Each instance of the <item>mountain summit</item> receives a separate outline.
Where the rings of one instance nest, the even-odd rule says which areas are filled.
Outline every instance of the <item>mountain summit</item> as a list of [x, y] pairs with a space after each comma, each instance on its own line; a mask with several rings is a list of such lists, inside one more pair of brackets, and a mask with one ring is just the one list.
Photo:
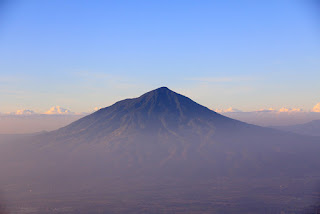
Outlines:
[[156, 116], [168, 114], [175, 117], [180, 117], [181, 119], [194, 116], [196, 114], [202, 114], [209, 113], [210, 110], [196, 103], [190, 99], [184, 96], [179, 94], [172, 91], [166, 87], [163, 87], [156, 89], [145, 94], [135, 99], [132, 99], [121, 101], [115, 104], [115, 106], [120, 106], [118, 105], [124, 106], [124, 110], [138, 112], [147, 116]]
[[138, 98], [122, 100], [109, 107], [100, 110], [98, 114], [104, 114], [111, 109], [116, 111], [134, 115], [143, 117], [144, 120], [153, 119], [157, 117], [167, 117], [172, 119], [181, 121], [195, 117], [200, 116], [208, 115], [213, 113], [217, 115], [216, 113], [203, 106], [200, 105], [193, 101], [189, 98], [170, 90], [166, 87], [162, 87], [146, 93], [139, 97]]

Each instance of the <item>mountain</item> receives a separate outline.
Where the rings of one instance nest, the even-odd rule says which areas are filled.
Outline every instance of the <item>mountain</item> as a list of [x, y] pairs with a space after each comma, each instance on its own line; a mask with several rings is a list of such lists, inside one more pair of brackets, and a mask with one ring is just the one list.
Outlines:
[[294, 125], [288, 126], [275, 126], [271, 128], [273, 128], [285, 131], [287, 131], [299, 134], [313, 136], [320, 136], [320, 120], [314, 120], [312, 121], [307, 123]]
[[140, 135], [144, 137], [148, 136], [156, 139], [166, 137], [178, 139], [191, 142], [190, 138], [203, 139], [209, 139], [214, 136], [218, 136], [226, 131], [240, 130], [241, 128], [254, 127], [250, 125], [225, 117], [207, 108], [196, 103], [190, 99], [174, 92], [165, 87], [163, 87], [147, 93], [137, 98], [122, 100], [109, 107], [104, 108], [69, 125], [56, 131], [50, 133], [45, 137], [51, 137], [56, 141], [62, 140], [65, 141], [73, 141], [76, 139], [77, 143], [88, 142], [102, 143], [127, 138], [133, 138]]
[[[228, 118], [206, 108], [186, 97], [172, 91], [165, 87], [161, 87], [137, 98], [122, 100], [109, 107], [104, 108], [73, 123], [58, 130], [44, 134], [34, 139], [34, 145], [39, 149], [40, 148], [55, 159], [57, 151], [66, 156], [72, 152], [73, 160], [80, 159], [76, 163], [83, 161], [84, 157], [89, 158], [86, 162], [92, 164], [98, 159], [102, 161], [93, 165], [89, 168], [104, 167], [111, 163], [108, 167], [125, 172], [136, 171], [147, 173], [166, 173], [170, 172], [194, 174], [194, 170], [201, 174], [209, 174], [213, 176], [229, 175], [238, 176], [242, 175], [263, 176], [267, 174], [289, 173], [296, 173], [298, 168], [305, 172], [319, 168], [316, 162], [311, 162], [309, 156], [316, 151], [309, 148], [320, 148], [313, 138], [307, 139], [301, 136], [282, 132], [275, 130], [252, 125]], [[308, 167], [301, 165], [301, 159], [305, 163], [309, 163]], [[308, 149], [304, 148], [307, 143], [310, 144]], [[73, 168], [82, 167], [75, 164]], [[295, 166], [288, 165], [289, 162]]]
[[[238, 211], [238, 213], [258, 212], [265, 209], [266, 204], [276, 209], [280, 209], [280, 198], [286, 198], [287, 203], [296, 206], [295, 199], [289, 197], [287, 191], [279, 193], [279, 186], [293, 185], [291, 179], [296, 178], [292, 191], [296, 194], [308, 194], [307, 190], [300, 190], [314, 183], [314, 178], [320, 175], [320, 159], [318, 153], [320, 149], [320, 141], [318, 137], [310, 137], [252, 125], [223, 116], [200, 105], [188, 98], [172, 91], [164, 86], [136, 98], [123, 100], [80, 119], [58, 130], [28, 137], [16, 143], [2, 143], [0, 151], [0, 170], [4, 176], [0, 176], [0, 184], [13, 201], [26, 201], [30, 204], [45, 204], [49, 207], [63, 207], [66, 201], [73, 205], [73, 213], [80, 213], [79, 206], [84, 213], [100, 213], [96, 210], [112, 213], [151, 213], [155, 207], [160, 208], [154, 213], [162, 213], [171, 206], [171, 213], [190, 211], [194, 213], [210, 213], [219, 208], [224, 213]], [[254, 204], [243, 206], [250, 201], [257, 201], [261, 206]], [[307, 185], [302, 178], [309, 175]], [[270, 196], [277, 200], [270, 203]], [[230, 203], [227, 208], [224, 203]]]

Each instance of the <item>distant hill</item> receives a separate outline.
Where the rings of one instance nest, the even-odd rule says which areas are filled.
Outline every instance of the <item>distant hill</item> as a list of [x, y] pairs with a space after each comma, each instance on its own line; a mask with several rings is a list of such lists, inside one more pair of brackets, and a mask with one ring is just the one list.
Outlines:
[[293, 125], [306, 123], [311, 121], [314, 120], [320, 120], [320, 112], [307, 112], [303, 111], [299, 112], [283, 112], [268, 110], [258, 110], [260, 111], [244, 112], [226, 112], [220, 113], [223, 115], [229, 117], [252, 124], [253, 124], [266, 127], [277, 126], [289, 126]]
[[320, 136], [320, 120], [314, 120], [312, 121], [307, 123], [294, 125], [288, 126], [274, 126], [273, 128], [279, 129], [280, 130], [287, 131], [299, 134], [305, 135], [316, 136]]

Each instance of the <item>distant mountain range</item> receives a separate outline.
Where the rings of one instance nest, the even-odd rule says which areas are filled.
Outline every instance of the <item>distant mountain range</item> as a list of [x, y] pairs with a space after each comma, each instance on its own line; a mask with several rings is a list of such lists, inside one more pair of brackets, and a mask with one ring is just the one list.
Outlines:
[[[165, 87], [161, 87], [136, 98], [123, 100], [80, 119], [58, 130], [24, 138], [21, 142], [3, 144], [0, 150], [0, 169], [3, 173], [0, 182], [15, 199], [29, 197], [33, 200], [39, 197], [43, 200], [60, 194], [66, 197], [75, 193], [78, 202], [83, 202], [82, 196], [86, 197], [100, 195], [104, 197], [112, 195], [111, 200], [120, 195], [122, 199], [131, 194], [143, 197], [165, 197], [160, 200], [170, 200], [167, 193], [161, 193], [161, 187], [169, 185], [172, 190], [182, 189], [184, 191], [194, 185], [193, 194], [200, 194], [196, 200], [207, 200], [208, 195], [216, 197], [213, 189], [200, 187], [202, 183], [210, 186], [221, 178], [226, 179], [232, 183], [226, 187], [225, 194], [232, 190], [232, 186], [240, 180], [248, 185], [256, 179], [260, 179], [262, 186], [275, 178], [300, 178], [306, 175], [320, 176], [320, 137], [310, 137], [249, 124], [223, 116], [199, 104], [184, 96], [174, 92]], [[33, 190], [25, 197], [23, 192], [26, 188]], [[251, 191], [250, 197], [256, 198]], [[147, 199], [138, 198], [143, 201]]]

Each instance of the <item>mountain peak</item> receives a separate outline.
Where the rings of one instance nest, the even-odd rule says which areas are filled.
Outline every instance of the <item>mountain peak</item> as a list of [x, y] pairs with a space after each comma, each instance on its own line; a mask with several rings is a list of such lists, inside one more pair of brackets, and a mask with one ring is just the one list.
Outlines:
[[163, 87], [160, 87], [154, 90], [155, 91], [173, 91], [171, 90], [167, 87], [165, 86], [161, 86]]
[[144, 94], [139, 97], [120, 101], [108, 107], [102, 109], [66, 127], [67, 132], [77, 132], [74, 130], [86, 130], [90, 129], [94, 132], [100, 131], [104, 133], [112, 133], [116, 130], [128, 130], [144, 130], [148, 131], [169, 130], [171, 131], [181, 129], [181, 127], [188, 127], [193, 126], [192, 124], [197, 123], [204, 126], [209, 121], [219, 121], [224, 120], [225, 117], [197, 103], [185, 96], [177, 93], [165, 87], [160, 87]]
[[144, 96], [156, 96], [162, 94], [164, 96], [181, 95], [173, 91], [168, 88], [163, 86], [163, 87], [158, 88], [150, 91], [142, 95], [141, 97]]
[[170, 114], [178, 116], [182, 116], [193, 115], [194, 113], [199, 114], [204, 111], [211, 111], [205, 107], [200, 105], [189, 98], [185, 96], [175, 92], [166, 87], [160, 87], [144, 94], [137, 98], [130, 100], [130, 103], [133, 104], [135, 109], [130, 110], [141, 110], [143, 109], [147, 111], [149, 115], [166, 114]]

